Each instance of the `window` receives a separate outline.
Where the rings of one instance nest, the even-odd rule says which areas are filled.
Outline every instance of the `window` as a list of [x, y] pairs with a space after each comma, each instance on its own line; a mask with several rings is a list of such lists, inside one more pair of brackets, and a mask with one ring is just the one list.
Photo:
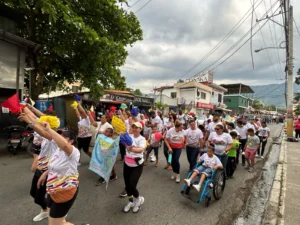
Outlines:
[[211, 95], [214, 96], [214, 92], [213, 91]]
[[221, 103], [222, 103], [222, 94], [218, 94], [218, 102]]
[[201, 99], [206, 99], [206, 93], [202, 92], [201, 93]]
[[231, 102], [231, 99], [227, 98], [224, 98], [224, 102]]
[[173, 99], [177, 98], [177, 92], [171, 92], [171, 98]]

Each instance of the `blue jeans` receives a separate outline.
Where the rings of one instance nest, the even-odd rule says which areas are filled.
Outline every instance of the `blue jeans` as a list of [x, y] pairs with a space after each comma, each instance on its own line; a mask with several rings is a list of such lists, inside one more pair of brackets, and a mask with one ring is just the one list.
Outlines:
[[171, 163], [173, 170], [174, 173], [179, 174], [180, 172], [180, 165], [179, 160], [182, 150], [181, 148], [173, 148], [175, 149], [171, 149], [173, 150], [172, 157], [172, 163]]
[[195, 167], [197, 160], [197, 158], [199, 154], [200, 148], [198, 147], [191, 147], [187, 146], [186, 148], [187, 158], [190, 165], [189, 170], [192, 171]]

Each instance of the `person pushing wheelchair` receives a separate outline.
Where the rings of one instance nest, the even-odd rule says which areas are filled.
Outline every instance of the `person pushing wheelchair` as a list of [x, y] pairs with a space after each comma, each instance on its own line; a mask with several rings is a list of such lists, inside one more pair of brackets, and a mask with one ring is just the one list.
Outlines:
[[219, 158], [215, 155], [214, 154], [214, 144], [210, 144], [208, 147], [207, 152], [200, 157], [200, 162], [203, 161], [203, 163], [198, 166], [198, 167], [194, 169], [194, 171], [190, 177], [191, 178], [185, 179], [184, 180], [184, 181], [188, 188], [191, 184], [194, 178], [196, 178], [200, 173], [201, 175], [199, 183], [200, 184], [195, 185], [191, 185], [199, 192], [200, 192], [201, 187], [206, 178], [211, 176], [212, 175], [212, 171], [218, 169], [223, 169], [223, 166]]

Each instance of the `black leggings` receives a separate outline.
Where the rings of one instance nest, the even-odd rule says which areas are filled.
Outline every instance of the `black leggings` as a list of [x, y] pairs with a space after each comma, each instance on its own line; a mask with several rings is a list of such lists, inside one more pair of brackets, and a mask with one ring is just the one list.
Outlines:
[[300, 130], [295, 130], [295, 134], [296, 132], [295, 136], [296, 134], [295, 138], [300, 138]]
[[39, 189], [37, 187], [37, 183], [42, 173], [41, 171], [37, 170], [36, 171], [34, 175], [32, 180], [32, 184], [30, 192], [30, 195], [34, 198], [34, 202], [38, 205], [44, 210], [48, 209], [47, 208], [46, 203], [46, 196], [45, 198], [46, 192], [46, 184], [42, 185], [41, 185]]
[[125, 184], [125, 189], [128, 195], [129, 196], [133, 196], [136, 198], [140, 197], [139, 196], [139, 193], [137, 189], [137, 185], [144, 168], [144, 164], [142, 164], [136, 167], [129, 167], [125, 162], [124, 164], [124, 168], [123, 173]]
[[230, 177], [232, 177], [236, 168], [236, 163], [235, 161], [236, 157], [228, 157], [228, 159], [226, 167], [227, 176]]
[[[263, 156], [264, 155], [265, 147], [267, 143], [267, 139], [265, 137], [266, 141], [263, 141], [263, 138], [265, 138], [261, 136], [259, 137], [260, 139], [260, 145], [261, 145], [258, 150], [258, 153], [256, 154]], [[260, 150], [261, 148], [261, 152]]]
[[[237, 151], [236, 160], [236, 164], [240, 163], [239, 162], [239, 158], [240, 152], [241, 149], [243, 153], [244, 152], [244, 148], [247, 142], [247, 139], [240, 139], [239, 142], [241, 143], [238, 150]], [[246, 156], [242, 155], [242, 164], [245, 164], [245, 157]]]
[[77, 139], [78, 143], [78, 149], [80, 152], [82, 148], [84, 152], [87, 153], [89, 151], [89, 147], [91, 140], [92, 137], [88, 137], [82, 138], [78, 137]]
[[124, 160], [124, 158], [126, 151], [125, 145], [124, 145], [120, 143], [119, 144], [120, 151], [121, 157], [121, 159]]

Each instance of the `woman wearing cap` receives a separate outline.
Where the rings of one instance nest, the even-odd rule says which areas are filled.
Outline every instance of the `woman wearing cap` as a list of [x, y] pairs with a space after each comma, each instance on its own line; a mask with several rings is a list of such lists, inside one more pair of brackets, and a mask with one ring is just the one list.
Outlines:
[[232, 145], [233, 141], [231, 136], [227, 133], [223, 133], [224, 129], [223, 125], [219, 124], [218, 123], [215, 127], [215, 132], [211, 133], [209, 137], [207, 142], [207, 146], [211, 145], [211, 143], [213, 143], [215, 147], [215, 155], [217, 155], [220, 159], [225, 170], [227, 164], [228, 158], [227, 154], [232, 147]]
[[124, 167], [123, 173], [125, 184], [125, 188], [128, 196], [129, 202], [124, 208], [124, 212], [129, 212], [132, 207], [134, 212], [138, 212], [140, 210], [141, 206], [144, 202], [144, 197], [139, 196], [139, 191], [137, 190], [137, 186], [138, 182], [143, 170], [144, 164], [144, 155], [143, 153], [146, 147], [146, 139], [142, 136], [140, 134], [142, 127], [141, 123], [136, 122], [132, 124], [132, 133], [130, 136], [133, 142], [131, 146], [126, 146], [126, 151]]
[[168, 147], [169, 153], [170, 154], [172, 154], [172, 163], [171, 163], [173, 171], [173, 175], [171, 177], [172, 180], [176, 180], [176, 183], [180, 183], [180, 165], [179, 160], [182, 150], [184, 143], [185, 137], [183, 129], [183, 125], [178, 121], [176, 121], [175, 126], [175, 127], [170, 129], [167, 133], [165, 139], [166, 146]]
[[34, 198], [34, 202], [42, 208], [41, 212], [36, 216], [33, 219], [34, 222], [40, 221], [48, 217], [47, 207], [45, 195], [46, 195], [46, 185], [41, 185], [38, 189], [37, 184], [39, 179], [42, 175], [44, 173], [48, 170], [48, 164], [51, 157], [54, 153], [57, 148], [56, 143], [52, 139], [52, 135], [44, 131], [41, 126], [38, 126], [36, 116], [26, 107], [21, 114], [18, 119], [25, 122], [40, 136], [41, 140], [40, 151], [34, 153], [34, 159], [32, 164], [31, 169], [34, 174], [32, 181], [32, 187], [31, 185], [30, 195]]
[[60, 135], [50, 128], [48, 123], [44, 122], [41, 124], [45, 132], [49, 133], [52, 137], [52, 138], [56, 143], [58, 147], [52, 156], [49, 162], [48, 169], [39, 179], [38, 184], [37, 183], [38, 188], [46, 182], [47, 192], [48, 193], [47, 200], [47, 206], [49, 214], [49, 225], [72, 225], [72, 223], [65, 221], [65, 217], [69, 211], [73, 204], [77, 196], [78, 192], [78, 183], [79, 185], [78, 176], [79, 176], [77, 168], [80, 156], [79, 150], [72, 145], [76, 137], [74, 133], [70, 130], [62, 131], [62, 135]]
[[194, 168], [196, 164], [199, 153], [200, 152], [204, 152], [203, 147], [204, 145], [203, 134], [201, 130], [197, 128], [196, 123], [194, 119], [190, 119], [189, 122], [189, 124], [190, 128], [185, 131], [185, 142], [187, 157], [188, 161], [190, 165], [189, 169], [191, 172]]
[[78, 148], [79, 150], [83, 149], [84, 152], [91, 157], [91, 152], [89, 152], [89, 147], [92, 137], [92, 133], [90, 129], [90, 126], [91, 124], [88, 116], [84, 109], [82, 107], [80, 103], [78, 101], [78, 107], [74, 109], [77, 116], [79, 120], [78, 125], [78, 139], [77, 137], [78, 144]]

